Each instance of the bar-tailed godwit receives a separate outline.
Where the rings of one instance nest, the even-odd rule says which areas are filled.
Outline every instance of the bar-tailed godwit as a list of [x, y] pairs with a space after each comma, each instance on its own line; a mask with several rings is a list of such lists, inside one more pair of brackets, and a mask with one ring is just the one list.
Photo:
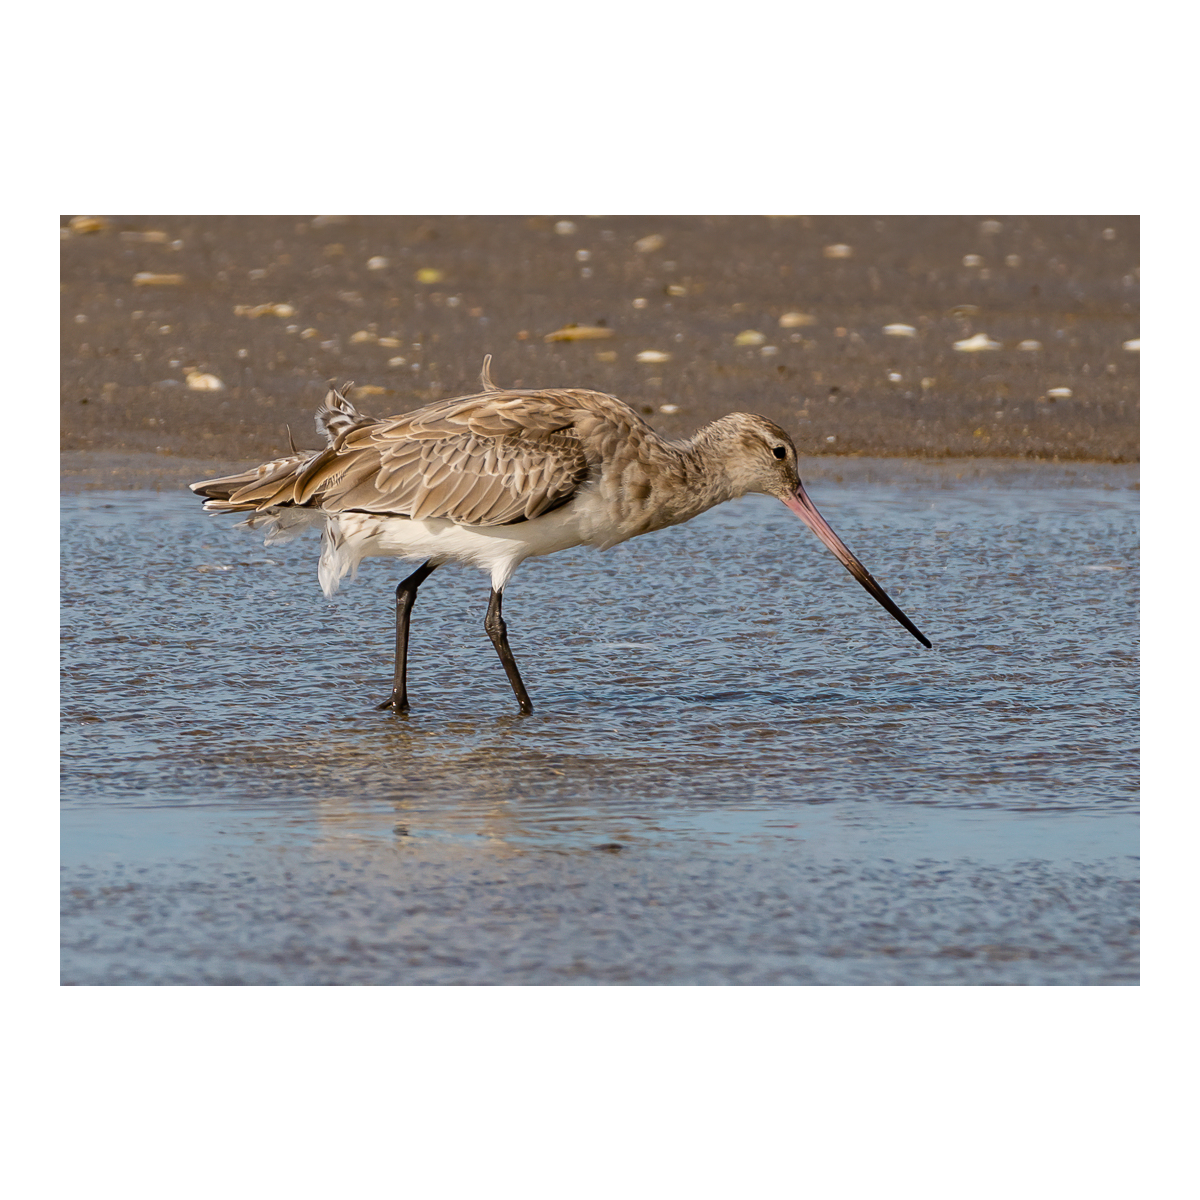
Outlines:
[[502, 612], [503, 589], [522, 560], [582, 545], [604, 550], [633, 537], [687, 521], [717, 504], [754, 492], [774, 496], [800, 517], [871, 595], [925, 647], [931, 643], [896, 605], [819, 514], [800, 483], [795, 446], [786, 432], [764, 417], [733, 412], [682, 442], [663, 439], [628, 405], [612, 396], [586, 390], [504, 390], [492, 383], [486, 358], [478, 394], [435, 402], [400, 416], [378, 418], [359, 412], [346, 397], [352, 385], [332, 389], [317, 414], [317, 426], [329, 443], [323, 450], [298, 451], [237, 475], [191, 484], [211, 511], [250, 511], [247, 526], [266, 528], [268, 545], [288, 540], [312, 526], [323, 533], [318, 578], [328, 597], [366, 556], [390, 556], [422, 562], [396, 589], [396, 650], [392, 694], [379, 708], [405, 712], [409, 706], [406, 682], [409, 620], [419, 585], [440, 565], [456, 561], [489, 572], [492, 588], [485, 623], [523, 714], [533, 709], [507, 639]]

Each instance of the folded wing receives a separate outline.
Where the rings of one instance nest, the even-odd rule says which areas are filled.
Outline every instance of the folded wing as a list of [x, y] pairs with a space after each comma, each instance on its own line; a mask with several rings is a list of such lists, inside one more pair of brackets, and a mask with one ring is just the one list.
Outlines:
[[245, 473], [191, 485], [193, 490], [209, 498], [208, 509], [243, 510], [292, 506], [316, 508], [331, 513], [353, 510], [416, 518], [443, 518], [470, 525], [504, 525], [540, 516], [567, 502], [590, 476], [589, 461], [574, 426], [580, 412], [574, 403], [579, 394], [563, 392], [495, 392], [436, 403], [406, 415], [379, 420], [362, 417], [334, 390], [322, 412], [336, 412], [339, 428], [329, 430], [331, 445], [323, 451], [311, 451], [280, 458]]

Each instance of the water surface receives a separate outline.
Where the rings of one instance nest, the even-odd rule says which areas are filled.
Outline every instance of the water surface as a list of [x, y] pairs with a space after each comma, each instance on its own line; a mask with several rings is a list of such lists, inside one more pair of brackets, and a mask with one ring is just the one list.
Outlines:
[[482, 574], [447, 566], [423, 585], [414, 615], [408, 716], [373, 711], [389, 692], [395, 562], [373, 559], [332, 603], [315, 582], [316, 539], [271, 548], [180, 494], [94, 492], [64, 498], [64, 981], [72, 983], [542, 983], [1091, 984], [1136, 982], [1137, 632], [1137, 499], [1134, 468], [1093, 466], [1073, 474], [1049, 466], [966, 473], [875, 462], [814, 476], [810, 491], [828, 520], [935, 645], [926, 652], [869, 597], [781, 504], [753, 496], [601, 554], [581, 549], [524, 564], [505, 593], [510, 638], [537, 710], [521, 718], [482, 624], [489, 586]]

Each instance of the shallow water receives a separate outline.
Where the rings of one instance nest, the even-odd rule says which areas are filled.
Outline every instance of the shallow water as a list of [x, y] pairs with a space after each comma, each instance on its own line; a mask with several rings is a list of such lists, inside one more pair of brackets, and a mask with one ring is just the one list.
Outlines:
[[899, 463], [852, 464], [809, 485], [821, 511], [935, 646], [926, 652], [878, 606], [779, 503], [753, 496], [602, 554], [579, 549], [521, 567], [505, 595], [510, 638], [537, 710], [521, 718], [482, 624], [489, 586], [482, 575], [448, 566], [424, 584], [414, 613], [409, 716], [374, 712], [390, 685], [391, 594], [402, 567], [376, 559], [330, 604], [316, 586], [316, 539], [270, 548], [185, 495], [95, 492], [64, 498], [64, 982], [77, 983], [548, 983], [1085, 984], [1137, 982], [1137, 501], [1135, 468], [1092, 466], [1073, 476], [1051, 467], [955, 475]]

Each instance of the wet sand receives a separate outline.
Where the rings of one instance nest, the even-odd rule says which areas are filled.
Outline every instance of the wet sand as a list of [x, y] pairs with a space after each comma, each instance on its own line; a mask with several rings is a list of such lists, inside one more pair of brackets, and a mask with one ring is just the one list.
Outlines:
[[[1133, 462], [1138, 458], [1138, 354], [1122, 347], [1138, 336], [1139, 220], [1131, 217], [764, 217], [382, 218], [110, 216], [96, 232], [65, 233], [62, 245], [62, 480], [67, 490], [174, 486], [285, 450], [289, 427], [299, 446], [317, 445], [312, 416], [329, 379], [356, 380], [360, 407], [385, 414], [475, 389], [483, 354], [493, 354], [493, 376], [506, 387], [579, 386], [614, 393], [641, 409], [667, 436], [681, 436], [729, 410], [759, 411], [792, 431], [804, 455]], [[546, 336], [573, 324], [608, 329], [611, 338], [547, 342]], [[953, 345], [982, 336], [998, 348], [963, 352]], [[188, 377], [212, 376], [222, 390], [195, 390]], [[912, 337], [883, 331], [907, 325]], [[639, 362], [646, 351], [670, 358]]]

